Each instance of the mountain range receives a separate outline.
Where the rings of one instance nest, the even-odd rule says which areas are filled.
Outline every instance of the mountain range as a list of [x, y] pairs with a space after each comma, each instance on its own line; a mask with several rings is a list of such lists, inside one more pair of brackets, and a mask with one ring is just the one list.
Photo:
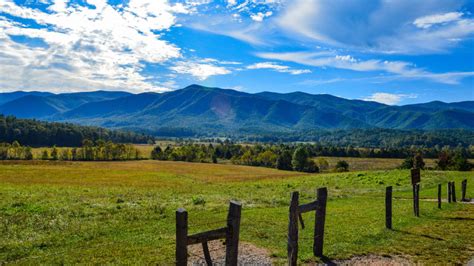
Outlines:
[[31, 118], [49, 121], [68, 122], [89, 125], [144, 131], [161, 135], [173, 135], [181, 131], [189, 131], [198, 134], [222, 133], [253, 134], [265, 134], [275, 132], [295, 132], [313, 129], [353, 129], [357, 128], [420, 129], [428, 130], [460, 128], [474, 130], [474, 101], [447, 103], [436, 101], [427, 103], [398, 106], [391, 106], [375, 102], [359, 100], [350, 100], [326, 94], [311, 94], [300, 92], [284, 93], [264, 92], [252, 94], [233, 90], [192, 85], [183, 89], [162, 93], [147, 93], [135, 94], [117, 91], [102, 91], [55, 94], [43, 92], [24, 92], [0, 93], [0, 113], [7, 115], [14, 115], [21, 118]]

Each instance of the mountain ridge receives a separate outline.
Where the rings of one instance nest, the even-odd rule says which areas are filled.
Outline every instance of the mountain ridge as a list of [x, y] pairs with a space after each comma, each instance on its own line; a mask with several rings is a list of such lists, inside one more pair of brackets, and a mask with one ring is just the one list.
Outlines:
[[[0, 105], [0, 113], [15, 115], [19, 117], [40, 119], [49, 121], [68, 122], [113, 128], [131, 128], [157, 132], [164, 129], [189, 130], [204, 133], [232, 133], [255, 134], [277, 132], [291, 132], [315, 129], [347, 129], [366, 128], [409, 129], [445, 129], [458, 128], [474, 130], [474, 105], [474, 101], [447, 103], [436, 101], [425, 103], [397, 106], [391, 106], [376, 102], [346, 99], [328, 94], [311, 94], [303, 92], [279, 93], [272, 92], [248, 93], [235, 90], [201, 86], [194, 84], [182, 89], [163, 93], [150, 92], [135, 94], [117, 91], [113, 92], [101, 91], [80, 93], [46, 94], [23, 95]], [[5, 98], [0, 92], [0, 99]], [[32, 105], [35, 108], [24, 108]]]

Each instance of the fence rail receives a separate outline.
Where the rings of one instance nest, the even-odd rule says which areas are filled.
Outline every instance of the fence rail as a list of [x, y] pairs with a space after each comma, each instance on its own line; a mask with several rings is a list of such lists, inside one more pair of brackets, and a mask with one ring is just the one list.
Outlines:
[[176, 211], [176, 265], [181, 266], [187, 265], [188, 259], [188, 251], [187, 246], [202, 243], [204, 258], [200, 257], [206, 261], [207, 265], [212, 265], [212, 260], [209, 249], [208, 244], [209, 241], [221, 239], [225, 239], [226, 245], [226, 251], [225, 264], [231, 266], [237, 265], [239, 240], [241, 213], [241, 204], [231, 200], [229, 207], [227, 219], [227, 226], [220, 228], [198, 233], [192, 235], [188, 235], [188, 214], [185, 209], [181, 208]]
[[[313, 252], [314, 256], [323, 257], [323, 250], [325, 227], [327, 198], [328, 194], [326, 187], [317, 189], [316, 200], [300, 205], [300, 194], [297, 190], [291, 193], [289, 208], [289, 216], [287, 240], [287, 247], [288, 263], [290, 266], [297, 265], [298, 261], [298, 244], [299, 240], [313, 240]], [[180, 208], [176, 212], [176, 265], [187, 265], [188, 259], [188, 253], [187, 246], [201, 243], [204, 257], [192, 254], [205, 261], [208, 265], [212, 265], [212, 260], [208, 244], [209, 241], [220, 239], [225, 239], [225, 265], [237, 265], [241, 215], [241, 204], [237, 202], [231, 201], [229, 207], [227, 219], [227, 226], [191, 235], [188, 235], [188, 215], [186, 210]], [[385, 192], [385, 227], [388, 229], [393, 229], [393, 186], [387, 186]], [[314, 234], [312, 238], [304, 237], [299, 237], [299, 225], [305, 230], [305, 225], [302, 214], [306, 213], [315, 211], [315, 215]], [[413, 208], [415, 216], [420, 217], [420, 212], [419, 203], [420, 185], [418, 182], [413, 185]], [[455, 182], [447, 182], [447, 194], [449, 203], [456, 202]], [[437, 205], [441, 210], [442, 194], [442, 184], [437, 184]], [[462, 193], [461, 201], [469, 201], [466, 197], [467, 189], [467, 179], [462, 181]], [[208, 224], [216, 224], [216, 222], [212, 222]], [[277, 231], [275, 234], [279, 235]]]

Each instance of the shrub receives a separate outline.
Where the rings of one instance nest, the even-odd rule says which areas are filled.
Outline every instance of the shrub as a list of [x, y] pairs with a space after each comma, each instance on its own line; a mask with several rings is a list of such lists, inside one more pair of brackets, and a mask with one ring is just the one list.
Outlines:
[[327, 160], [323, 158], [318, 158], [318, 163], [320, 171], [321, 170], [328, 170], [329, 168], [329, 164]]
[[341, 160], [339, 161], [338, 161], [335, 167], [336, 172], [345, 172], [349, 171], [349, 165], [346, 161], [342, 160]]

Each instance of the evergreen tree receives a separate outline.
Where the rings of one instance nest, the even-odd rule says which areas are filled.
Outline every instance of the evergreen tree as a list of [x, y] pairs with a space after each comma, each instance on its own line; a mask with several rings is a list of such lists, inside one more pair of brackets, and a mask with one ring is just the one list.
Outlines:
[[291, 170], [293, 169], [292, 162], [292, 157], [290, 151], [285, 149], [283, 152], [281, 152], [277, 159], [276, 164], [276, 168], [282, 170]]
[[155, 146], [151, 153], [151, 158], [155, 160], [162, 160], [163, 158], [163, 152], [160, 146]]

